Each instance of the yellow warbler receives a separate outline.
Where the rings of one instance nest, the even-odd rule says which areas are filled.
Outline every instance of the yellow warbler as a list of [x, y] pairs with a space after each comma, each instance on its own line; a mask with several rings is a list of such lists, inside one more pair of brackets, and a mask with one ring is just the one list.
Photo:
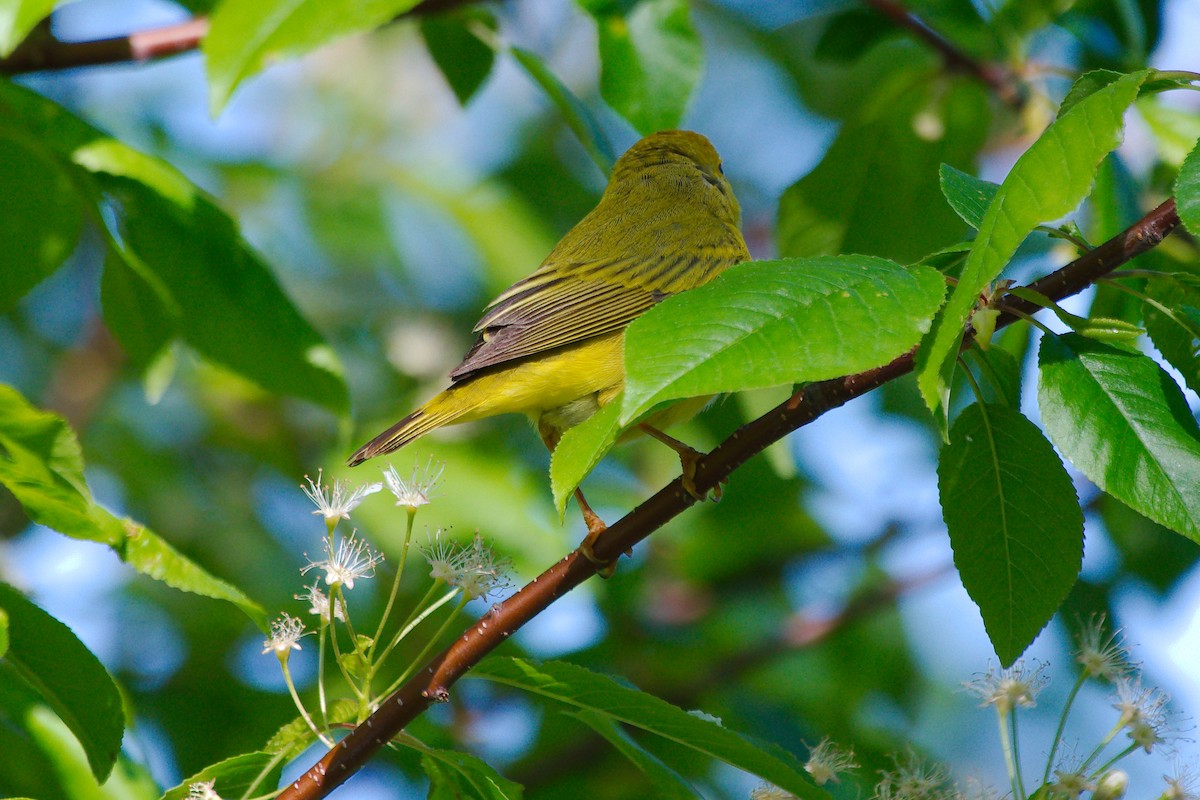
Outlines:
[[[533, 420], [545, 444], [553, 451], [563, 431], [583, 421], [621, 392], [624, 382], [623, 343], [625, 326], [664, 297], [705, 284], [730, 265], [750, 258], [739, 228], [740, 210], [715, 149], [703, 135], [687, 131], [664, 131], [642, 138], [616, 162], [608, 185], [597, 207], [566, 234], [536, 271], [514, 284], [489, 304], [475, 329], [480, 336], [451, 375], [452, 385], [359, 449], [350, 459], [351, 465], [397, 449], [438, 427], [506, 413], [524, 413]], [[675, 448], [684, 460], [685, 473], [696, 452], [657, 430], [695, 414], [708, 398], [682, 402], [647, 420], [641, 428]], [[576, 492], [589, 529], [584, 552], [604, 525]]]

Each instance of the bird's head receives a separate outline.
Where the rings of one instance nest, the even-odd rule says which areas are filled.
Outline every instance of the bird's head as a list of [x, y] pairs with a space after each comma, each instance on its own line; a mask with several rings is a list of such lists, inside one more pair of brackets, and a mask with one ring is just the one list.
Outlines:
[[706, 137], [691, 131], [669, 130], [655, 133], [641, 139], [620, 157], [613, 168], [608, 191], [624, 195], [650, 195], [672, 202], [698, 202], [719, 218], [736, 226], [740, 221], [740, 209], [723, 169], [720, 156]]

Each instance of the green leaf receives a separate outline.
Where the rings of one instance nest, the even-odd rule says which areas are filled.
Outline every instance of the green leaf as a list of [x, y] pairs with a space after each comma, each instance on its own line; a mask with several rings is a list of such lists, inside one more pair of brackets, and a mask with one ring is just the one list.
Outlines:
[[990, 347], [985, 350], [976, 347], [968, 351], [969, 355], [978, 365], [985, 392], [990, 389], [993, 400], [988, 401], [1004, 404], [1014, 410], [1019, 409], [1021, 393], [1021, 365], [1013, 354], [1000, 347]]
[[1200, 235], [1200, 140], [1184, 159], [1175, 182], [1174, 190], [1179, 218], [1192, 235]]
[[210, 29], [201, 46], [207, 61], [210, 108], [214, 116], [220, 112], [240, 83], [263, 69], [267, 63], [302, 55], [343, 36], [374, 29], [415, 6], [418, 0], [258, 0], [254, 2], [224, 0], [219, 3], [211, 17]]
[[938, 470], [940, 499], [958, 571], [969, 594], [980, 609], [988, 635], [1004, 667], [1016, 660], [1052, 617], [1076, 580], [1083, 556], [1083, 515], [1070, 477], [1048, 441], [1033, 423], [1009, 406], [976, 403], [963, 410], [950, 430], [950, 443], [941, 450]]
[[816, 59], [841, 63], [853, 62], [884, 38], [897, 35], [897, 27], [884, 15], [865, 9], [854, 8], [831, 16], [813, 52]]
[[566, 713], [590, 727], [611, 744], [647, 777], [650, 788], [649, 795], [658, 800], [693, 800], [700, 796], [677, 772], [666, 765], [657, 757], [643, 748], [607, 715], [590, 709]]
[[1153, 360], [1141, 354], [1119, 349], [1073, 334], [1043, 337], [1039, 355], [1040, 373], [1039, 402], [1044, 428], [1058, 449], [1098, 487], [1153, 520], [1200, 543], [1200, 431], [1177, 384]]
[[190, 786], [195, 783], [214, 782], [213, 790], [222, 797], [227, 798], [262, 795], [275, 789], [278, 785], [284, 761], [280, 756], [265, 752], [254, 752], [231, 757], [209, 766], [191, 776], [162, 795], [160, 800], [188, 800]]
[[582, 145], [604, 175], [608, 175], [615, 160], [612, 146], [596, 119], [577, 97], [551, 72], [537, 55], [525, 49], [513, 46], [509, 50], [517, 62], [541, 88], [555, 106]]
[[144, 264], [137, 270], [129, 264], [137, 255], [123, 249], [110, 249], [106, 257], [101, 282], [101, 300], [105, 323], [135, 366], [144, 371], [172, 340], [177, 324], [178, 307], [170, 310], [164, 304], [161, 293], [144, 276], [149, 270]]
[[0, 659], [5, 656], [9, 648], [10, 643], [8, 613], [2, 608], [0, 608]]
[[537, 663], [521, 659], [491, 657], [475, 667], [466, 677], [487, 680], [516, 688], [635, 727], [753, 774], [805, 800], [828, 800], [829, 795], [808, 781], [801, 764], [793, 755], [773, 744], [756, 741], [727, 729], [711, 717], [687, 712], [658, 698], [617, 682], [613, 679], [564, 662]]
[[472, 8], [451, 14], [436, 14], [423, 17], [420, 23], [420, 29], [427, 48], [461, 104], [465, 106], [478, 90], [490, 73], [495, 57], [495, 50], [472, 32], [473, 26], [481, 26], [494, 33], [497, 26], [494, 17], [486, 11]]
[[[60, 168], [74, 172], [75, 182], [90, 191], [97, 215], [106, 222], [115, 216], [124, 236], [120, 239], [105, 228], [111, 253], [141, 280], [127, 274], [107, 274], [101, 295], [118, 303], [118, 309], [104, 311], [109, 322], [117, 316], [145, 316], [142, 322], [126, 320], [115, 323], [114, 331], [142, 368], [156, 356], [168, 335], [178, 335], [199, 352], [268, 389], [314, 401], [339, 412], [348, 408], [347, 393], [337, 358], [290, 302], [267, 267], [240, 237], [235, 224], [177, 170], [165, 162], [136, 151], [107, 136], [45, 98], [13, 84], [0, 81], [0, 120], [18, 119], [26, 126], [23, 137], [39, 142], [48, 153], [56, 154]], [[129, 315], [132, 304], [145, 302], [145, 311]], [[110, 260], [107, 272], [120, 273]], [[108, 204], [120, 202], [115, 215]]]
[[[523, 795], [523, 787], [505, 778], [484, 761], [474, 756], [456, 751], [422, 746], [417, 748], [422, 754], [421, 763], [430, 780], [429, 800], [463, 800], [468, 797], [474, 800], [519, 800]], [[405, 741], [409, 746], [414, 746], [413, 742]]]
[[60, 416], [37, 409], [11, 387], [0, 384], [0, 480], [21, 504], [31, 520], [74, 538], [99, 542], [109, 545], [122, 559], [140, 573], [180, 590], [235, 603], [265, 631], [265, 611], [238, 589], [213, 576], [181, 554], [148, 529], [129, 519], [119, 519], [94, 502], [84, 477], [82, 456], [74, 433]]
[[341, 413], [348, 407], [347, 393], [337, 356], [297, 311], [271, 273], [239, 235], [234, 222], [202, 196], [196, 196], [188, 207], [177, 205], [139, 181], [101, 176], [102, 181], [123, 208], [124, 260], [142, 263], [169, 292], [180, 308], [177, 330], [182, 339], [202, 355], [256, 382], [266, 390], [304, 398]]
[[844, 124], [820, 164], [785, 191], [780, 201], [776, 233], [780, 256], [805, 256], [852, 253], [881, 256], [907, 264], [962, 238], [962, 224], [953, 211], [943, 203], [937, 170], [942, 162], [971, 169], [986, 138], [990, 115], [986, 94], [978, 87], [962, 80], [947, 84], [904, 70], [877, 88], [859, 106], [859, 114]]
[[4, 255], [4, 265], [0, 272], [0, 314], [10, 310], [22, 296], [57, 269], [74, 249], [82, 226], [83, 203], [79, 191], [56, 161], [19, 131], [6, 129], [7, 120], [0, 123], [0, 250]]
[[551, 456], [550, 473], [553, 496], [561, 520], [565, 515], [566, 504], [573, 492], [615, 443], [622, 429], [619, 420], [622, 399], [618, 396], [585, 421], [567, 430], [563, 435]]
[[268, 628], [267, 615], [263, 608], [234, 586], [214, 576], [179, 552], [154, 532], [127, 518], [123, 522], [127, 535], [118, 550], [122, 559], [139, 573], [179, 590], [232, 603], [240, 608], [265, 632]]
[[0, 607], [8, 617], [9, 647], [3, 658], [58, 716], [69, 728], [85, 751], [90, 768], [97, 781], [103, 782], [111, 771], [119, 753], [124, 729], [124, 712], [119, 690], [101, 663], [67, 627], [34, 604], [9, 585], [0, 582]]
[[1200, 310], [1200, 287], [1170, 276], [1156, 276], [1146, 282], [1145, 292], [1150, 301], [1144, 305], [1144, 322], [1151, 341], [1167, 361], [1181, 373], [1188, 386], [1194, 391], [1200, 392]]
[[0, 480], [19, 501], [32, 521], [49, 527], [71, 537], [114, 545], [124, 539], [124, 531], [116, 520], [93, 502], [83, 474], [83, 462], [77, 440], [65, 420], [54, 414], [36, 409], [11, 387], [0, 384]]
[[[300, 755], [317, 740], [307, 721], [302, 717], [298, 716], [276, 731], [263, 747], [262, 751], [279, 757], [283, 763], [287, 763]], [[357, 702], [349, 698], [343, 698], [332, 702], [326, 719], [331, 726], [352, 723], [357, 719], [358, 707]]]
[[1038, 224], [1067, 214], [1083, 199], [1092, 183], [1101, 160], [1122, 141], [1123, 116], [1147, 74], [1146, 70], [1125, 76], [1091, 94], [1054, 122], [1016, 162], [988, 209], [959, 281], [917, 354], [916, 372], [922, 397], [930, 411], [944, 410], [948, 406], [950, 381], [962, 338], [964, 324], [980, 295], [999, 274], [1025, 238]]
[[999, 189], [999, 185], [983, 180], [943, 163], [939, 169], [939, 180], [942, 192], [947, 201], [960, 218], [973, 228], [979, 230], [989, 205]]
[[0, 59], [9, 56], [37, 25], [52, 12], [57, 0], [6, 0], [0, 7]]
[[601, 64], [600, 87], [603, 99], [624, 117], [643, 135], [678, 126], [683, 117], [689, 99], [698, 80], [703, 59], [702, 44], [689, 18], [689, 4], [684, 0], [640, 0], [626, 13], [608, 3], [604, 3], [604, 12], [593, 11], [597, 24]]
[[1055, 118], [1060, 118], [1068, 111], [1081, 101], [1098, 91], [1111, 85], [1124, 77], [1122, 73], [1106, 69], [1097, 69], [1085, 73], [1076, 79], [1061, 103]]
[[942, 300], [945, 284], [941, 274], [927, 267], [909, 268], [866, 255], [750, 262], [730, 268], [711, 283], [667, 299], [630, 325], [625, 339], [626, 385], [621, 422], [629, 421], [656, 404], [666, 400], [832, 378], [883, 365], [911, 348], [919, 339]]

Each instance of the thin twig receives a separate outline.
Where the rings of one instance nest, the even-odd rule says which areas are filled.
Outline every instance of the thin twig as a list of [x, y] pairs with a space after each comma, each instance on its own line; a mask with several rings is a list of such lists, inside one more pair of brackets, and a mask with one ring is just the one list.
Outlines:
[[983, 63], [965, 54], [956, 46], [911, 13], [898, 0], [864, 0], [865, 3], [912, 33], [940, 54], [949, 68], [971, 75], [990, 88], [1007, 105], [1018, 110], [1023, 107], [1026, 99], [1025, 93], [1009, 71], [997, 65]]
[[[380, 705], [379, 709], [278, 795], [278, 800], [311, 800], [324, 797], [351, 776], [400, 731], [435, 702], [445, 702], [453, 683], [536, 615], [595, 573], [597, 566], [576, 549], [509, 598], [494, 607]], [[843, 378], [809, 384], [772, 411], [740, 428], [697, 464], [694, 482], [699, 494], [710, 491], [746, 461], [786, 435], [848, 401], [912, 371], [915, 357], [912, 351], [885, 366]], [[1122, 233], [1027, 287], [1057, 301], [1080, 292], [1100, 277], [1152, 248], [1180, 224], [1173, 199], [1166, 201]], [[592, 546], [597, 561], [614, 560], [696, 502], [679, 477], [606, 530]], [[1031, 314], [1038, 308], [1020, 299], [1011, 299], [1006, 307]], [[1004, 311], [997, 320], [998, 328], [1015, 322], [1017, 315]]]
[[[203, 16], [197, 16], [186, 21], [109, 38], [74, 42], [62, 41], [50, 35], [33, 34], [8, 57], [0, 60], [0, 75], [15, 75], [35, 72], [134, 62], [145, 62], [196, 50], [209, 31], [209, 20]], [[396, 18], [437, 13], [468, 3], [472, 0], [425, 0]]]

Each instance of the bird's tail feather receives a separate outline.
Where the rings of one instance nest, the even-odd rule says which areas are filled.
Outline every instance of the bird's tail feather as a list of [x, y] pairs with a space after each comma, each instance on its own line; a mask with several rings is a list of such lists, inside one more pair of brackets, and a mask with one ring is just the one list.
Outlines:
[[438, 395], [357, 450], [348, 461], [349, 466], [355, 466], [368, 459], [395, 451], [437, 428], [454, 423], [474, 409], [477, 403], [471, 401], [472, 392], [457, 392], [453, 388]]

